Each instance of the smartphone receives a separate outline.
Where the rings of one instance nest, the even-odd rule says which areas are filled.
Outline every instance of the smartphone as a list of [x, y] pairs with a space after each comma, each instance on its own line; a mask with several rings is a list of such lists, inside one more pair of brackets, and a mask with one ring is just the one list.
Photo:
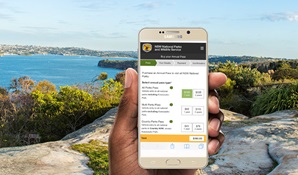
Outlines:
[[208, 94], [208, 84], [207, 31], [201, 28], [144, 28], [139, 33], [138, 88], [138, 157], [139, 165], [145, 169], [197, 169], [206, 166], [208, 162], [208, 150], [207, 152], [208, 134], [207, 124], [208, 118], [208, 108], [207, 104]]

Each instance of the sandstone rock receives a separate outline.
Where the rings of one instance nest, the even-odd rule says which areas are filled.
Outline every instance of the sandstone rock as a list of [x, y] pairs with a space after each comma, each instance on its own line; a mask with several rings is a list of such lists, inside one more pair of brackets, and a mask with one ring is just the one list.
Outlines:
[[84, 175], [93, 174], [93, 171], [86, 165], [89, 159], [85, 155], [72, 150], [69, 147], [74, 144], [84, 143], [88, 143], [91, 139], [95, 139], [100, 140], [107, 142], [110, 129], [114, 119], [117, 108], [114, 108], [109, 111], [102, 117], [96, 120], [92, 123], [64, 137], [61, 141], [51, 142], [27, 146], [21, 147], [4, 148], [0, 149], [0, 175], [67, 175], [71, 174], [78, 175]]
[[69, 149], [70, 145], [65, 142], [58, 141], [56, 142], [51, 142], [47, 143], [28, 146], [20, 147], [6, 148], [0, 149], [0, 175], [47, 175], [53, 174], [62, 175], [76, 174], [77, 175], [93, 174], [93, 171], [85, 164], [88, 162], [88, 158], [85, 156]]
[[118, 108], [114, 108], [110, 110], [109, 110], [105, 115], [95, 120], [93, 123], [89, 124], [82, 128], [64, 137], [62, 140], [68, 140], [69, 142], [78, 144], [81, 143], [87, 143], [91, 140], [100, 140], [104, 142], [108, 142], [108, 138], [109, 136], [110, 130], [114, 122], [116, 111], [117, 113]]
[[249, 119], [247, 116], [234, 112], [228, 110], [222, 109], [220, 110], [224, 113], [225, 119], [225, 121], [238, 121], [242, 120]]
[[269, 119], [276, 119], [274, 120], [278, 119], [289, 118], [298, 117], [298, 111], [296, 110], [282, 110], [284, 111], [279, 111], [269, 114], [258, 116], [257, 116], [253, 118]]
[[[253, 125], [234, 129], [226, 134], [226, 139], [221, 149], [218, 154], [209, 158], [215, 162], [204, 169], [207, 174], [265, 174], [269, 173], [273, 175], [278, 174], [298, 174], [298, 136], [297, 132], [298, 128], [298, 120], [295, 116], [297, 111], [280, 111], [280, 112], [273, 114], [261, 116], [244, 121], [248, 124], [251, 119]], [[270, 116], [274, 116], [273, 117], [274, 121], [269, 121], [264, 123], [264, 118], [271, 119]], [[282, 115], [284, 117], [275, 117], [278, 114]], [[256, 124], [259, 119], [263, 123]], [[225, 126], [223, 126], [223, 130], [225, 131]], [[289, 113], [289, 116], [285, 115]], [[277, 163], [279, 165], [275, 167]]]

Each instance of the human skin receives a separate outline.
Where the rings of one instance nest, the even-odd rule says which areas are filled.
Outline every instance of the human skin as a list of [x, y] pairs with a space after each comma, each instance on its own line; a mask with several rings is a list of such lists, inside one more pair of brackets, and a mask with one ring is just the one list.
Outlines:
[[[125, 75], [125, 83], [124, 87], [125, 89], [119, 105], [112, 131], [109, 137], [109, 168], [110, 175], [193, 175], [196, 170], [192, 169], [142, 169], [138, 163], [138, 131], [137, 127], [138, 113], [138, 73], [133, 69], [127, 69]], [[221, 125], [224, 119], [223, 115], [219, 109], [219, 101], [213, 90], [219, 87], [225, 83], [227, 78], [224, 73], [210, 73], [208, 77], [209, 79], [209, 89], [210, 93], [208, 101], [209, 118], [208, 127], [208, 133], [209, 137], [208, 146], [208, 151], [209, 155], [216, 154], [224, 141], [224, 135], [220, 131]]]

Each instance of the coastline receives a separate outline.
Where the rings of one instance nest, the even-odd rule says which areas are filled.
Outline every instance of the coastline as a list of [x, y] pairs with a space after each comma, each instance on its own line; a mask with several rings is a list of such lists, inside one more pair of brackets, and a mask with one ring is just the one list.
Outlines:
[[90, 83], [94, 77], [98, 76], [102, 72], [108, 72], [108, 78], [115, 78], [116, 74], [123, 71], [115, 68], [104, 68], [98, 67], [98, 61], [107, 59], [110, 60], [136, 60], [132, 58], [107, 58], [91, 56], [79, 56], [43, 54], [37, 54], [29, 56], [18, 55], [14, 54], [10, 54], [0, 57], [0, 72], [1, 76], [0, 83], [0, 87], [8, 88], [13, 78], [19, 78], [24, 76], [28, 76], [32, 79], [37, 82], [47, 80], [51, 82], [56, 85], [56, 87], [67, 85]]
[[105, 59], [116, 58], [121, 58], [125, 59], [129, 58], [138, 60], [137, 59], [139, 58], [130, 57], [112, 56], [111, 57], [103, 56], [102, 57], [100, 56], [84, 55], [68, 54], [30, 54], [32, 55], [21, 54], [5, 53], [4, 54], [0, 54], [0, 57], [11, 56], [23, 56], [27, 57], [34, 56], [63, 56], [68, 57], [72, 56], [83, 57], [92, 57]]

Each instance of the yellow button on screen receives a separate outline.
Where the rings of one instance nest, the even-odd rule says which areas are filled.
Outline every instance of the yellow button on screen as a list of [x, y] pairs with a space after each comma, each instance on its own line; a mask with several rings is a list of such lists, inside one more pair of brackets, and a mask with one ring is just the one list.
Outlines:
[[140, 141], [143, 142], [205, 142], [206, 140], [206, 136], [204, 135], [180, 135], [162, 134], [141, 134], [140, 137]]

